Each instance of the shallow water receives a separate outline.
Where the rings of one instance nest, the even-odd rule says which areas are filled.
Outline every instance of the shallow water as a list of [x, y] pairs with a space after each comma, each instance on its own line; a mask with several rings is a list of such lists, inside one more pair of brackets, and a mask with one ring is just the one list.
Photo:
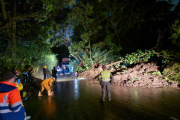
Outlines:
[[79, 79], [73, 80], [68, 81], [60, 81], [53, 85], [54, 96], [48, 97], [45, 90], [42, 97], [38, 97], [37, 94], [32, 95], [24, 104], [26, 112], [26, 114], [31, 116], [32, 120], [175, 120], [180, 119], [180, 115], [179, 111], [180, 107], [180, 89], [170, 88], [131, 88], [116, 86], [112, 86], [111, 88], [112, 97], [112, 101], [109, 102], [107, 98], [105, 102], [101, 102], [101, 89], [100, 85], [96, 84], [91, 84], [86, 80], [77, 80]]

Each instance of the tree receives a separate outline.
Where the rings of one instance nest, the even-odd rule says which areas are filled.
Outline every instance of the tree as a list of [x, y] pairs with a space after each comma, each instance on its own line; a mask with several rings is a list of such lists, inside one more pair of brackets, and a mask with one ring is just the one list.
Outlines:
[[46, 55], [52, 54], [51, 52], [51, 48], [55, 45], [53, 41], [52, 43], [51, 41], [54, 36], [50, 33], [54, 30], [52, 25], [55, 18], [61, 12], [62, 12], [66, 5], [72, 5], [74, 0], [63, 1], [59, 0], [47, 0], [49, 1], [41, 0], [35, 1], [25, 0], [27, 1], [19, 0], [11, 0], [7, 1], [1, 0], [0, 2], [2, 7], [0, 16], [1, 22], [0, 21], [1, 39], [1, 47], [0, 57], [1, 63], [5, 64], [1, 64], [1, 68], [5, 68], [6, 67], [10, 69], [15, 68], [19, 68], [24, 66], [27, 64], [29, 64], [33, 66], [41, 66], [44, 59]]

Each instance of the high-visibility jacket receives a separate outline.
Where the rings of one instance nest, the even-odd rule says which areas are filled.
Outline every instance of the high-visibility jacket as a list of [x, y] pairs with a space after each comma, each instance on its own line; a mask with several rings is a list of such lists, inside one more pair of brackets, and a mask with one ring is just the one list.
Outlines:
[[101, 77], [100, 75], [102, 82], [109, 82], [110, 80], [111, 75], [110, 71], [106, 70], [105, 70], [101, 72]]
[[41, 85], [47, 85], [51, 87], [52, 85], [53, 79], [52, 78], [48, 78], [44, 80], [41, 82]]
[[21, 97], [19, 91], [14, 83], [10, 83], [5, 81], [1, 81], [3, 82], [0, 82], [0, 120], [24, 120], [25, 118], [25, 112], [22, 102]]

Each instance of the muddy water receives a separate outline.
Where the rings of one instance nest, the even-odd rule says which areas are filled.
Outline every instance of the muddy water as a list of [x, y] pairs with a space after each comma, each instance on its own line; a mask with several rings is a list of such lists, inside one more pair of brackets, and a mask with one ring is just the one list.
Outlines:
[[86, 80], [81, 80], [75, 79], [77, 80], [64, 81], [60, 81], [53, 85], [54, 96], [48, 97], [45, 90], [42, 97], [38, 97], [37, 94], [32, 95], [24, 104], [26, 111], [27, 115], [29, 115], [33, 118], [30, 120], [175, 120], [180, 119], [180, 89], [168, 88], [158, 88], [154, 89], [146, 88], [130, 88], [115, 86], [112, 87], [112, 100], [110, 103], [107, 98], [105, 102], [101, 102], [101, 89], [100, 85], [96, 84], [91, 84]]

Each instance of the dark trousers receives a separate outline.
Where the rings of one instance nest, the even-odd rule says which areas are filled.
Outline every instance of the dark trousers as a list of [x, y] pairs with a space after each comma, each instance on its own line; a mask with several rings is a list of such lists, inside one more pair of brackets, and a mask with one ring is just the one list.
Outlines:
[[108, 97], [110, 101], [111, 99], [111, 91], [110, 82], [103, 82], [101, 83], [102, 91], [102, 96], [103, 102], [105, 100], [106, 92], [107, 90]]
[[53, 78], [54, 76], [55, 80], [57, 80], [57, 76], [56, 75], [52, 75]]
[[44, 74], [44, 79], [48, 78], [47, 77], [47, 74]]

